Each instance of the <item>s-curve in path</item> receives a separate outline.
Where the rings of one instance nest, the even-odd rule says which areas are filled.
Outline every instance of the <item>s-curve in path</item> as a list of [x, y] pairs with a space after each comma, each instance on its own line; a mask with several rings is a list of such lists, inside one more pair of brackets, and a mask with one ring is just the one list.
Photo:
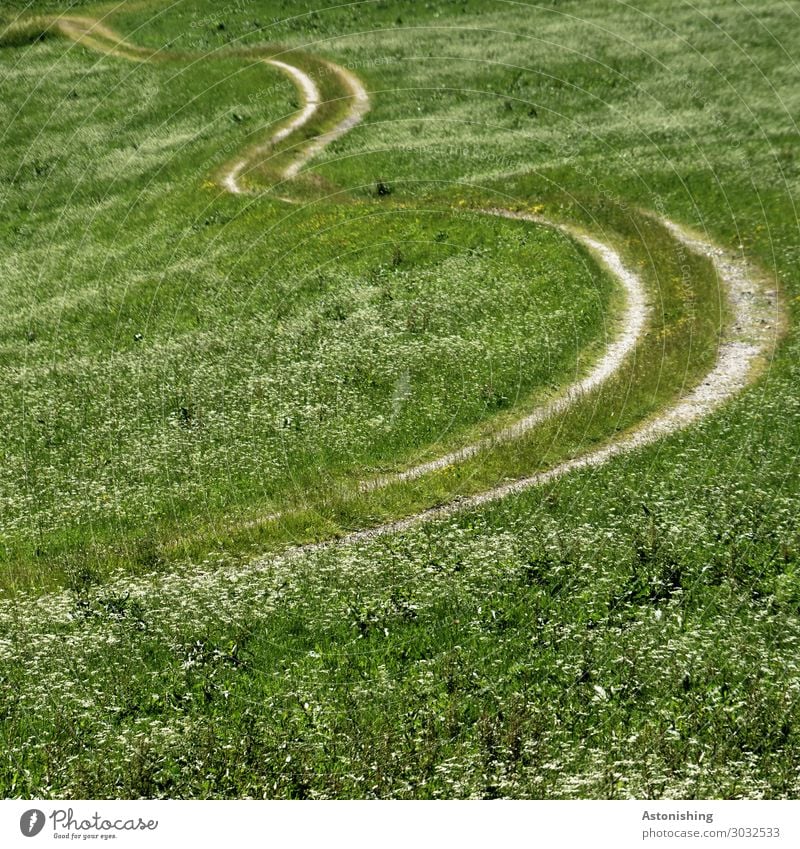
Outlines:
[[[264, 142], [251, 148], [249, 152], [224, 168], [220, 182], [225, 189], [234, 194], [250, 193], [239, 179], [245, 171], [258, 165], [264, 154], [272, 152], [275, 146], [296, 134], [315, 117], [323, 101], [318, 87], [310, 74], [289, 62], [273, 58], [259, 60], [276, 68], [290, 77], [298, 88], [302, 104], [298, 113]], [[319, 60], [326, 74], [335, 77], [340, 83], [344, 93], [340, 99], [347, 102], [347, 113], [331, 128], [309, 140], [297, 143], [291, 162], [282, 170], [281, 177], [286, 180], [294, 178], [307, 163], [327, 146], [338, 139], [362, 121], [371, 106], [368, 92], [359, 79], [347, 69], [329, 60]], [[159, 57], [165, 58], [170, 54], [131, 44], [100, 21], [85, 17], [68, 15], [54, 19], [54, 25], [59, 32], [74, 41], [102, 53], [135, 62], [147, 62]]]
[[[424, 521], [439, 519], [553, 481], [573, 471], [600, 466], [612, 458], [650, 444], [705, 417], [746, 386], [776, 342], [783, 321], [776, 291], [767, 291], [743, 259], [716, 246], [663, 217], [652, 216], [669, 230], [677, 246], [711, 260], [734, 315], [720, 342], [714, 367], [696, 387], [683, 394], [677, 401], [601, 447], [572, 458], [549, 469], [398, 520], [350, 533], [336, 540], [293, 548], [286, 555], [317, 549], [327, 545], [352, 543], [400, 531]], [[639, 277], [627, 268], [615, 249], [569, 225], [551, 222], [536, 216], [500, 209], [486, 209], [484, 213], [532, 221], [554, 227], [588, 247], [621, 282], [626, 297], [621, 330], [591, 371], [554, 399], [492, 437], [394, 475], [362, 483], [361, 490], [372, 490], [393, 482], [410, 480], [474, 456], [500, 441], [513, 439], [579, 401], [581, 397], [607, 380], [633, 353], [647, 321], [646, 297]], [[320, 90], [309, 74], [288, 62], [270, 58], [263, 60], [289, 75], [298, 87], [303, 104], [299, 112], [266, 141], [225, 169], [221, 185], [234, 194], [245, 193], [239, 178], [268, 149], [290, 140], [315, 116], [321, 104]], [[326, 60], [319, 63], [340, 81], [348, 107], [346, 115], [330, 129], [309, 140], [300, 140], [292, 149], [292, 159], [280, 176], [290, 182], [318, 152], [358, 124], [369, 109], [369, 97], [359, 78], [340, 66]], [[128, 44], [106, 28], [80, 18], [72, 27], [62, 19], [61, 29], [67, 36], [124, 58], [146, 61], [152, 52]], [[275, 513], [263, 521], [281, 521], [281, 513]]]
[[[266, 63], [278, 68], [291, 77], [298, 87], [303, 103], [301, 110], [290, 122], [273, 134], [267, 142], [253, 149], [248, 156], [235, 162], [225, 170], [222, 180], [223, 187], [234, 194], [241, 194], [246, 192], [239, 182], [239, 177], [246, 168], [256, 166], [261, 156], [302, 128], [314, 117], [322, 102], [318, 87], [310, 75], [299, 68], [286, 62], [274, 59], [265, 59]], [[348, 92], [348, 110], [346, 115], [329, 130], [317, 136], [298, 148], [290, 164], [283, 169], [281, 175], [286, 181], [296, 177], [304, 165], [326, 147], [361, 122], [370, 105], [368, 93], [359, 80], [351, 72], [332, 62], [324, 61], [324, 67], [339, 79]]]
[[[401, 472], [361, 482], [358, 487], [363, 491], [374, 490], [399, 481], [411, 480], [468, 459], [497, 443], [517, 438], [543, 421], [564, 411], [579, 401], [586, 393], [599, 386], [618, 370], [634, 349], [645, 327], [647, 316], [646, 298], [640, 276], [626, 267], [618, 251], [566, 224], [557, 224], [537, 215], [496, 208], [485, 210], [485, 214], [527, 221], [557, 229], [588, 247], [621, 283], [625, 296], [625, 309], [621, 319], [622, 331], [587, 376], [566, 388], [558, 398], [538, 408], [520, 420], [490, 437]], [[331, 130], [317, 137], [299, 151], [289, 166], [284, 169], [283, 177], [288, 180], [297, 175], [303, 166], [324, 148], [358, 124], [369, 109], [369, 96], [357, 77], [342, 67], [326, 61], [325, 66], [345, 84], [352, 98], [348, 114]], [[310, 76], [295, 66], [274, 60], [265, 60], [292, 76], [305, 103], [304, 107], [295, 119], [273, 135], [267, 143], [232, 165], [223, 178], [223, 186], [233, 193], [243, 193], [237, 178], [257, 155], [266, 151], [274, 144], [287, 138], [311, 119], [320, 103], [319, 91]]]
[[341, 80], [349, 94], [349, 113], [332, 128], [310, 142], [306, 147], [284, 171], [284, 177], [290, 179], [298, 174], [302, 167], [323, 149], [360, 123], [370, 108], [370, 102], [368, 94], [360, 80], [348, 70], [334, 63], [326, 61], [325, 66]]
[[[313, 118], [319, 107], [321, 100], [319, 90], [310, 76], [296, 67], [280, 60], [266, 59], [265, 63], [274, 66], [290, 76], [298, 86], [301, 92], [304, 104], [298, 114], [284, 126], [272, 135], [267, 142], [256, 147], [247, 156], [236, 161], [225, 170], [221, 181], [224, 188], [234, 194], [242, 194], [246, 192], [239, 182], [239, 177], [245, 169], [257, 163], [258, 158], [280, 142], [284, 140], [307, 124]], [[284, 177], [288, 176], [288, 169], [284, 173]], [[293, 162], [290, 168], [295, 167]]]

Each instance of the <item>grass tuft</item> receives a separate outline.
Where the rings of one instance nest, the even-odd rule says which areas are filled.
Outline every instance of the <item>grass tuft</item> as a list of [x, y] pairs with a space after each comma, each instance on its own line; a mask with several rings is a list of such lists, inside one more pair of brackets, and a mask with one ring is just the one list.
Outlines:
[[0, 18], [0, 48], [11, 48], [20, 47], [36, 43], [44, 40], [52, 35], [51, 29], [52, 23], [50, 19], [43, 17], [26, 18], [7, 22]]

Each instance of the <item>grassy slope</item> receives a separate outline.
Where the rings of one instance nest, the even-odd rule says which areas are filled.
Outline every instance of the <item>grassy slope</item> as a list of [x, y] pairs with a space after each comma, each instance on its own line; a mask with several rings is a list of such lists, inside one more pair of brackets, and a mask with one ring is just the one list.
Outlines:
[[[115, 58], [99, 61], [75, 45], [68, 51], [123, 79], [108, 95], [111, 121], [127, 98], [123, 83], [149, 91], [144, 126], [156, 122], [160, 144], [144, 143], [155, 171], [142, 194], [143, 173], [126, 165], [142, 158], [138, 135], [108, 167], [131, 181], [106, 195], [107, 208], [80, 240], [91, 248], [65, 274], [85, 279], [66, 299], [39, 292], [34, 317], [43, 326], [26, 328], [27, 347], [46, 337], [59, 343], [25, 350], [26, 360], [62, 358], [59, 368], [9, 372], [21, 398], [9, 411], [8, 429], [19, 449], [9, 455], [7, 506], [19, 511], [6, 535], [5, 587], [49, 586], [87, 573], [101, 577], [117, 567], [136, 569], [153, 558], [197, 558], [216, 545], [241, 558], [293, 541], [319, 538], [410, 512], [555, 462], [634, 422], [701, 376], [711, 361], [722, 310], [708, 264], [689, 262], [694, 304], [686, 301], [669, 241], [646, 220], [586, 201], [580, 211], [563, 192], [537, 193], [554, 214], [607, 232], [646, 276], [659, 308], [634, 370], [625, 371], [604, 393], [627, 397], [624, 409], [594, 392], [580, 409], [493, 459], [367, 498], [357, 492], [358, 477], [463, 443], [471, 425], [501, 411], [507, 421], [530, 405], [537, 388], [556, 385], [600, 350], [591, 337], [607, 337], [608, 281], [560, 258], [566, 245], [551, 234], [529, 244], [532, 227], [451, 212], [468, 203], [451, 192], [428, 192], [439, 217], [425, 200], [374, 203], [359, 182], [362, 160], [346, 158], [335, 180], [317, 176], [275, 189], [318, 198], [310, 209], [285, 213], [267, 202], [252, 206], [207, 190], [188, 228], [185, 214], [198, 205], [196, 180], [209, 190], [208, 172], [220, 174], [238, 146], [221, 138], [214, 155], [197, 149], [187, 125], [171, 173], [156, 162], [178, 117], [205, 116], [210, 105], [233, 104], [228, 113], [214, 115], [214, 136], [225, 117], [249, 126], [239, 134], [246, 146], [264, 138], [260, 101], [273, 100], [281, 85], [271, 82], [247, 38], [239, 39], [194, 14], [187, 31], [210, 27], [224, 45], [147, 33], [165, 23], [160, 16], [131, 27], [128, 40], [150, 38], [158, 62], [129, 66]], [[98, 108], [69, 140], [91, 163], [89, 175], [77, 156], [71, 161], [80, 187], [97, 186], [97, 145], [87, 149], [83, 136], [98, 133]], [[25, 190], [25, 168], [38, 150], [26, 143], [43, 117], [32, 110], [30, 124], [19, 119], [23, 172], [9, 176], [12, 200]], [[32, 179], [57, 211], [59, 165], [35, 158]], [[319, 61], [296, 50], [289, 55], [318, 79], [326, 96], [338, 97], [332, 76], [320, 72]], [[515, 265], [529, 287], [532, 269], [552, 268], [532, 289], [512, 287], [506, 271]], [[281, 150], [246, 179], [274, 179], [288, 152]], [[518, 198], [462, 188], [473, 204], [518, 203]], [[11, 315], [9, 363], [20, 359], [19, 313]], [[27, 294], [31, 267], [8, 267], [8, 278]], [[118, 286], [94, 282], [118, 259]], [[87, 370], [87, 352], [105, 353], [111, 342], [112, 357]], [[391, 258], [365, 266], [364, 236], [370, 252], [391, 252]], [[40, 278], [61, 286], [64, 273], [39, 266]], [[426, 277], [422, 265], [454, 250], [457, 238], [463, 254], [439, 260]], [[323, 129], [342, 111], [337, 101], [320, 113]], [[118, 258], [109, 251], [109, 221], [114, 223], [115, 254], [127, 240], [130, 249]], [[65, 120], [85, 120], [86, 104], [72, 104]], [[349, 195], [318, 199], [338, 184], [354, 188]], [[199, 62], [188, 46], [210, 50], [215, 63]], [[386, 225], [396, 216], [413, 224], [409, 232]], [[312, 309], [296, 314], [304, 295], [317, 297]], [[216, 316], [235, 307], [236, 321], [221, 325]], [[53, 45], [55, 75], [64, 76], [62, 56]], [[84, 215], [70, 186], [70, 216]], [[356, 275], [335, 276], [357, 256]], [[383, 68], [380, 55], [354, 64]], [[87, 305], [100, 294], [101, 310], [87, 315]], [[261, 521], [277, 509], [281, 523]], [[165, 84], [173, 97], [154, 95]], [[114, 142], [126, 144], [117, 125]], [[309, 269], [308, 248], [318, 253]], [[627, 388], [635, 377], [638, 395]]]
[[[797, 569], [798, 342], [792, 332], [758, 384], [709, 421], [646, 450], [466, 516], [348, 551], [335, 550], [255, 571], [225, 568], [226, 552], [207, 556], [204, 575], [123, 579], [111, 587], [82, 586], [44, 603], [4, 608], [5, 695], [7, 756], [2, 780], [8, 794], [167, 795], [796, 796], [799, 723], [797, 652], [800, 594]], [[793, 53], [790, 6], [761, 4], [754, 20], [742, 5], [716, 3], [707, 14], [653, 1], [642, 14], [614, 3], [539, 9], [482, 4], [479, 19], [443, 3], [413, 13], [480, 27], [456, 40], [434, 29], [404, 33], [408, 13], [388, 3], [374, 8], [375, 21], [391, 32], [330, 43], [331, 55], [361, 63], [372, 88], [407, 88], [376, 102], [375, 118], [393, 122], [360, 129], [330, 152], [322, 173], [333, 182], [356, 186], [380, 174], [407, 200], [454, 195], [437, 181], [474, 181], [524, 201], [545, 196], [564, 204], [563, 191], [594, 199], [591, 214], [605, 226], [612, 198], [656, 209], [704, 229], [773, 270], [794, 313], [797, 309], [794, 129], [789, 114], [797, 99], [797, 76], [782, 50]], [[315, 18], [321, 37], [369, 26], [348, 11]], [[298, 27], [267, 38], [303, 40], [308, 29]], [[415, 88], [433, 81], [443, 86], [431, 95]], [[394, 64], [367, 64], [370, 57], [394, 57]], [[335, 155], [361, 153], [356, 167]], [[517, 90], [524, 104], [497, 96]], [[149, 29], [153, 45], [169, 29]], [[426, 116], [446, 119], [441, 131]], [[568, 14], [596, 17], [586, 24]]]
[[[459, 440], [470, 426], [570, 377], [580, 352], [603, 332], [613, 286], [586, 253], [548, 230], [468, 213], [455, 216], [440, 203], [405, 207], [380, 203], [361, 208], [327, 202], [296, 210], [276, 200], [253, 204], [221, 194], [208, 180], [232, 155], [293, 108], [291, 86], [262, 63], [233, 58], [205, 64], [179, 55], [154, 64], [130, 64], [50, 40], [30, 54], [8, 51], [8, 115], [6, 144], [18, 154], [6, 160], [5, 312], [0, 330], [0, 355], [12, 400], [3, 413], [6, 585], [57, 582], [73, 572], [133, 562], [198, 519], [198, 550], [208, 549], [210, 520], [228, 521], [240, 511], [268, 512], [288, 497], [307, 500], [327, 479], [402, 460], [430, 441]], [[38, 109], [21, 110], [28, 97]]]

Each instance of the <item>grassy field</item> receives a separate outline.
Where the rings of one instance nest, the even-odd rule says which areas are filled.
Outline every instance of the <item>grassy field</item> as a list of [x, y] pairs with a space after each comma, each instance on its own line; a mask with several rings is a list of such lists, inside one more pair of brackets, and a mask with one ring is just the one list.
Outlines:
[[[224, 7], [206, 1], [101, 5], [49, 2], [7, 4], [0, 16], [0, 362], [5, 398], [0, 415], [0, 713], [3, 717], [0, 783], [5, 796], [156, 797], [794, 797], [800, 792], [798, 496], [798, 230], [794, 204], [799, 182], [796, 3], [666, 3], [365, 2], [342, 7], [267, 0]], [[710, 261], [681, 250], [651, 211], [680, 222], [746, 259], [788, 313], [787, 332], [753, 385], [700, 424], [605, 464], [471, 511], [357, 544], [286, 550], [406, 516], [553, 466], [624, 435], [700, 383], [713, 364], [730, 309]], [[619, 331], [620, 285], [585, 247], [554, 228], [485, 214], [496, 207], [539, 213], [604, 239], [639, 273], [648, 295], [649, 321], [632, 357], [610, 380], [559, 417], [452, 468], [366, 493], [358, 484], [495, 433], [585, 373]], [[365, 122], [324, 150], [296, 182], [280, 179], [294, 149], [288, 142], [246, 176], [253, 195], [231, 196], [219, 186], [227, 162], [257, 146], [301, 105], [291, 81], [260, 59], [280, 55], [319, 78], [326, 104], [305, 131], [309, 137], [332, 126], [347, 106], [323, 58], [350, 68], [371, 92]], [[100, 18], [136, 49], [63, 38], [50, 16], [63, 12]]]

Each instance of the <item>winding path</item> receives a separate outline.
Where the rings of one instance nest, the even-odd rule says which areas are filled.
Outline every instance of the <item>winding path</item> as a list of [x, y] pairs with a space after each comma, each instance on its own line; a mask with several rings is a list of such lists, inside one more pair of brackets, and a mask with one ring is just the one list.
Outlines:
[[[222, 186], [235, 195], [247, 192], [239, 182], [239, 177], [246, 168], [255, 166], [264, 154], [273, 150], [275, 146], [297, 132], [314, 117], [322, 102], [319, 89], [311, 76], [297, 67], [286, 62], [274, 59], [264, 59], [265, 63], [273, 66], [290, 76], [301, 94], [303, 105], [297, 115], [275, 133], [264, 143], [253, 148], [248, 155], [230, 165], [225, 169], [222, 181]], [[349, 108], [347, 114], [328, 131], [310, 140], [306, 145], [299, 147], [288, 166], [283, 169], [281, 176], [286, 180], [296, 177], [304, 165], [328, 145], [346, 133], [360, 122], [369, 109], [369, 97], [361, 82], [347, 70], [331, 62], [325, 62], [324, 66], [333, 74], [339, 78], [349, 91]]]
[[[766, 291], [741, 258], [718, 247], [665, 218], [653, 215], [686, 250], [710, 259], [730, 302], [733, 317], [721, 340], [715, 364], [701, 383], [668, 407], [602, 447], [559, 464], [552, 468], [402, 519], [345, 535], [337, 540], [296, 547], [287, 553], [307, 551], [334, 544], [346, 544], [404, 530], [416, 524], [479, 506], [562, 477], [575, 470], [599, 466], [614, 457], [652, 443], [703, 418], [747, 385], [776, 341], [782, 321], [776, 292]], [[612, 247], [568, 225], [553, 222], [538, 216], [501, 209], [486, 209], [484, 213], [528, 221], [552, 227], [587, 246], [620, 282], [625, 295], [621, 332], [586, 376], [569, 386], [560, 395], [492, 436], [398, 473], [360, 482], [360, 488], [365, 491], [416, 478], [475, 456], [499, 442], [515, 439], [545, 420], [564, 411], [610, 378], [633, 352], [647, 322], [648, 312], [643, 284]], [[240, 177], [274, 146], [298, 134], [313, 119], [323, 100], [311, 75], [286, 61], [263, 59], [292, 78], [302, 98], [302, 107], [292, 119], [246, 155], [235, 160], [224, 169], [220, 184], [232, 194], [246, 193]], [[310, 140], [295, 145], [291, 162], [282, 172], [284, 180], [294, 179], [312, 158], [359, 123], [369, 109], [369, 97], [359, 78], [340, 66], [326, 60], [322, 65], [339, 80], [347, 93], [348, 111], [332, 128]], [[64, 34], [91, 47], [129, 59], [146, 62], [153, 52], [130, 45], [107, 28], [83, 18], [63, 18], [57, 23]], [[280, 520], [280, 514], [272, 514], [267, 520]], [[103, 44], [102, 39], [112, 40], [112, 45]]]
[[[266, 143], [258, 146], [251, 151], [250, 155], [236, 161], [225, 170], [222, 180], [223, 187], [233, 194], [241, 194], [246, 191], [239, 182], [239, 178], [244, 169], [252, 165], [255, 160], [274, 146], [302, 128], [317, 112], [321, 101], [320, 92], [310, 76], [290, 64], [274, 59], [262, 60], [290, 75], [302, 92], [304, 104], [299, 113], [283, 127], [273, 134]], [[284, 177], [292, 176], [285, 170]], [[295, 167], [293, 162], [290, 168]]]

